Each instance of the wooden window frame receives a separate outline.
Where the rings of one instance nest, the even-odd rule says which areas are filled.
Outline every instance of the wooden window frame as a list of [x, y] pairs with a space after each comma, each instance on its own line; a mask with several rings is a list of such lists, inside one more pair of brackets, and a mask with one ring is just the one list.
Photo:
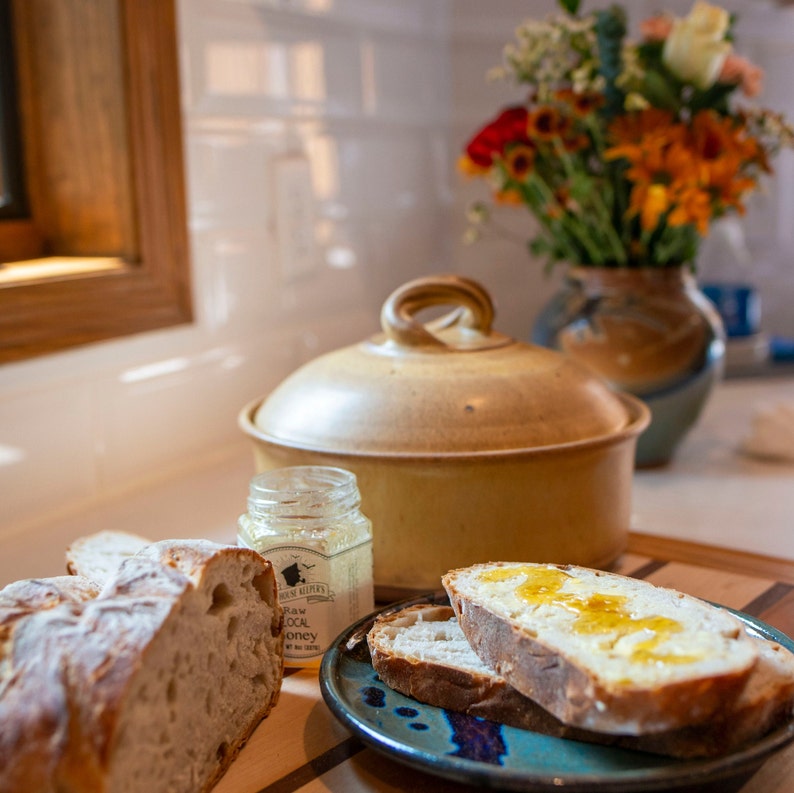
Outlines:
[[[0, 285], [0, 363], [21, 360], [90, 343], [190, 322], [192, 317], [183, 158], [175, 0], [118, 0], [123, 39], [127, 130], [130, 152], [136, 238], [133, 257], [120, 258], [118, 267], [89, 274], [38, 279]], [[27, 220], [0, 222], [0, 248], [10, 240], [35, 247], [36, 232]]]
[[8, 54], [0, 63], [0, 133], [2, 137], [0, 144], [0, 208], [0, 219], [15, 219], [27, 212], [24, 178], [21, 167], [21, 145], [14, 57], [14, 38], [11, 26], [11, 13], [9, 4], [0, 0], [0, 52]]

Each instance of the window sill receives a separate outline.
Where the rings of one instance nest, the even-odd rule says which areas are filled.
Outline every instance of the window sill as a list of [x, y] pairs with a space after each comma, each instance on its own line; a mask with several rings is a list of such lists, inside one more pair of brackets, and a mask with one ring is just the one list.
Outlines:
[[111, 271], [121, 271], [124, 267], [123, 261], [117, 257], [61, 257], [57, 256], [19, 261], [0, 264], [0, 287], [25, 283], [40, 283], [45, 280], [78, 277]]

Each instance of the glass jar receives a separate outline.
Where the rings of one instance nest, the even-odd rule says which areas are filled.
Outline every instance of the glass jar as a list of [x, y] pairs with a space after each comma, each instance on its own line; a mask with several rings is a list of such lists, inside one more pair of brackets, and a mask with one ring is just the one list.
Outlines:
[[247, 513], [238, 519], [238, 543], [256, 550], [270, 560], [276, 573], [285, 619], [285, 665], [289, 667], [316, 667], [333, 640], [349, 625], [374, 610], [372, 567], [372, 534], [370, 521], [360, 510], [360, 496], [355, 475], [345, 469], [322, 466], [297, 466], [268, 471], [257, 475], [250, 482]]

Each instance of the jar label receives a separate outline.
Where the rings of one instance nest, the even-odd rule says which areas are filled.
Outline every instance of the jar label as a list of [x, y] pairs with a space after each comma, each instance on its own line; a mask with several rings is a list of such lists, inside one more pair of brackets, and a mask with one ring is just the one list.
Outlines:
[[276, 546], [260, 551], [272, 563], [278, 581], [279, 599], [284, 611], [285, 663], [294, 660], [305, 666], [319, 661], [332, 642], [348, 625], [372, 610], [373, 604], [371, 571], [372, 567], [372, 554], [371, 541], [367, 541], [330, 556], [312, 549], [295, 545]]

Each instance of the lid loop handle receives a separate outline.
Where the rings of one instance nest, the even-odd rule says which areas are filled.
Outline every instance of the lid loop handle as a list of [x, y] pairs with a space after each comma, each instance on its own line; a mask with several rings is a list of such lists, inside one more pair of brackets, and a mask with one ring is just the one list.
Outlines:
[[[476, 281], [457, 275], [435, 275], [412, 280], [398, 288], [386, 299], [381, 312], [381, 326], [390, 339], [402, 345], [415, 347], [420, 346], [447, 347], [451, 346], [431, 332], [455, 327], [488, 336], [494, 319], [494, 308], [489, 293]], [[424, 324], [416, 319], [415, 315], [423, 309], [438, 305], [457, 305], [456, 309], [431, 323]]]

